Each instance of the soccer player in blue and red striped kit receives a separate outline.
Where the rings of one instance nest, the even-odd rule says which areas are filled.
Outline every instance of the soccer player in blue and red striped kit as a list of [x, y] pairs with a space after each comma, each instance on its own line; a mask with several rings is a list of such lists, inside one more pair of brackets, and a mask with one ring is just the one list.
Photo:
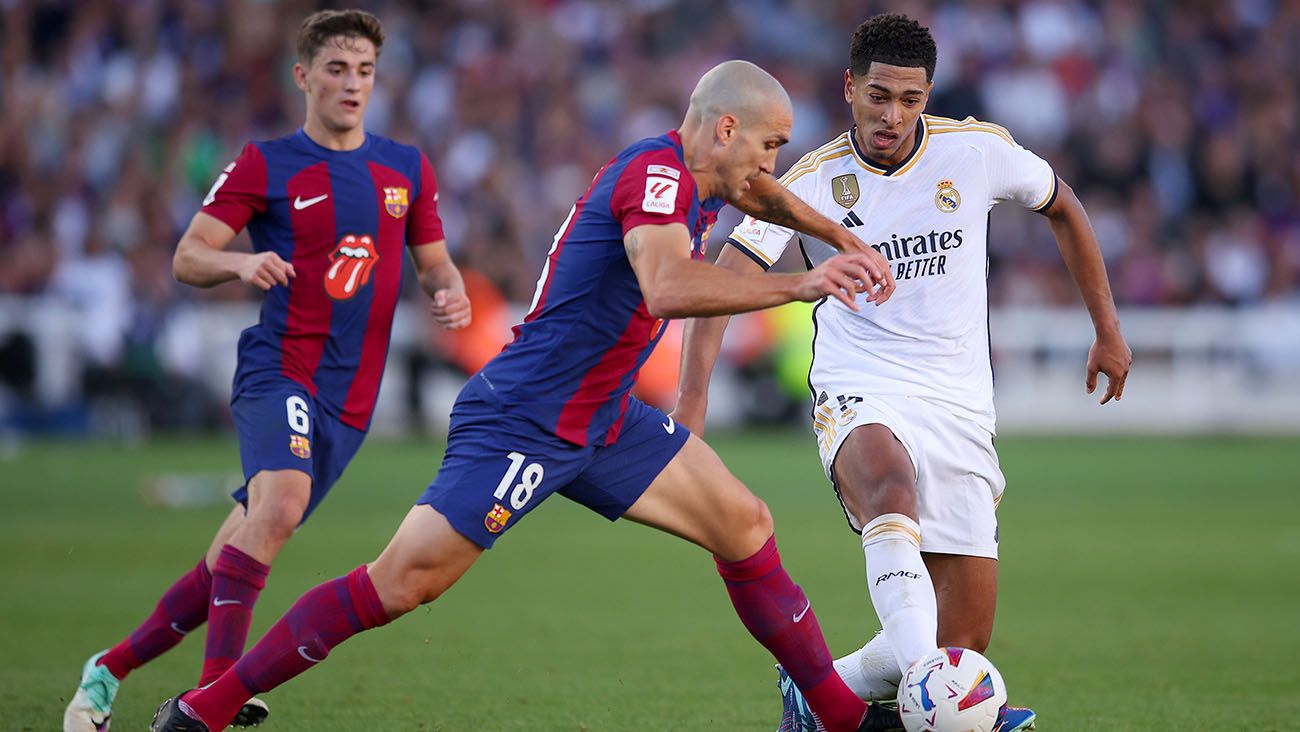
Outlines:
[[742, 623], [798, 683], [829, 732], [850, 732], [863, 726], [868, 707], [838, 677], [808, 599], [787, 574], [778, 555], [767, 507], [731, 474], [708, 446], [661, 412], [629, 395], [639, 370], [665, 330], [664, 318], [741, 312], [791, 302], [835, 297], [851, 308], [859, 292], [880, 303], [893, 291], [887, 261], [874, 252], [842, 255], [800, 275], [738, 275], [698, 260], [718, 210], [729, 200], [754, 215], [781, 221], [849, 250], [863, 246], [845, 229], [814, 212], [770, 180], [778, 148], [787, 141], [793, 119], [789, 98], [776, 80], [753, 64], [733, 60], [711, 70], [698, 82], [681, 129], [635, 143], [606, 164], [574, 206], [553, 241], [529, 312], [509, 345], [466, 384], [453, 408], [447, 451], [440, 470], [377, 560], [309, 591], [234, 666], [206, 688], [192, 690], [164, 702], [153, 721], [154, 732], [224, 729], [248, 698], [274, 688], [318, 663], [349, 636], [386, 623], [440, 596], [506, 531], [556, 492], [612, 520], [622, 517], [677, 535], [710, 551]]
[[[384, 34], [377, 18], [362, 11], [324, 11], [308, 17], [300, 28], [295, 81], [306, 97], [306, 120], [301, 130], [280, 139], [251, 143], [220, 175], [178, 245], [173, 267], [178, 280], [202, 288], [237, 279], [264, 292], [260, 321], [242, 333], [231, 401], [246, 483], [234, 496], [238, 503], [218, 531], [205, 557], [163, 594], [152, 614], [121, 642], [87, 660], [80, 685], [64, 716], [64, 732], [92, 732], [107, 728], [117, 685], [129, 672], [165, 652], [206, 621], [208, 629], [200, 686], [217, 679], [243, 652], [254, 606], [277, 552], [327, 494], [361, 444], [371, 420], [388, 349], [404, 259], [409, 251], [423, 289], [433, 299], [432, 316], [443, 326], [456, 329], [469, 323], [470, 311], [459, 272], [448, 255], [437, 207], [437, 183], [430, 163], [419, 150], [366, 132], [362, 123]], [[260, 700], [251, 700], [238, 711], [240, 725], [260, 723], [268, 711]], [[251, 233], [253, 253], [224, 251], [244, 227]]]

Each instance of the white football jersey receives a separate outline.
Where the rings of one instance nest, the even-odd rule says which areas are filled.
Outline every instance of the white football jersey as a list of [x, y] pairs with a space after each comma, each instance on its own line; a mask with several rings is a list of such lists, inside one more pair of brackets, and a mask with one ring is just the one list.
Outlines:
[[[801, 158], [781, 179], [782, 184], [817, 210], [842, 224], [889, 259], [898, 289], [889, 301], [878, 307], [859, 298], [860, 311], [855, 313], [833, 298], [822, 299], [813, 310], [815, 330], [810, 384], [818, 407], [864, 394], [921, 396], [939, 401], [994, 432], [993, 382], [988, 335], [987, 262], [988, 213], [997, 202], [1010, 201], [1040, 212], [1051, 206], [1057, 193], [1056, 177], [1047, 161], [1018, 145], [1003, 127], [969, 118], [960, 121], [925, 114], [918, 123], [919, 142], [910, 156], [888, 169], [873, 162], [859, 151], [851, 129]], [[748, 216], [731, 232], [728, 242], [767, 269], [797, 239], [808, 268], [839, 253], [827, 243]]]

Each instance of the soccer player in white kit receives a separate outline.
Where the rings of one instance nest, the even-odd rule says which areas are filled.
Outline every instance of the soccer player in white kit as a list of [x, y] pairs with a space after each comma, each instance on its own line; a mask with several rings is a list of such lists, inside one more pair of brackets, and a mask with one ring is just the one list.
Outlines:
[[[879, 15], [863, 23], [854, 34], [843, 88], [855, 125], [797, 162], [779, 181], [815, 209], [836, 219], [889, 260], [898, 286], [889, 304], [854, 311], [828, 297], [814, 307], [813, 361], [809, 379], [813, 401], [813, 428], [823, 465], [853, 530], [861, 535], [869, 593], [884, 630], [861, 649], [835, 662], [841, 677], [865, 700], [893, 700], [903, 670], [938, 646], [959, 646], [983, 652], [990, 641], [996, 604], [998, 529], [995, 510], [1006, 485], [994, 447], [995, 420], [987, 316], [988, 216], [994, 204], [1008, 201], [1045, 215], [1093, 321], [1096, 335], [1086, 363], [1086, 389], [1092, 394], [1100, 372], [1109, 378], [1101, 403], [1121, 398], [1132, 357], [1123, 337], [1094, 231], [1077, 197], [1044, 160], [1017, 144], [1006, 128], [969, 118], [961, 121], [924, 114], [937, 54], [929, 30], [904, 15]], [[839, 252], [825, 243], [750, 216], [734, 229], [717, 263], [743, 272], [769, 268], [795, 240], [809, 268]], [[707, 383], [727, 321], [723, 317], [688, 322], [675, 420], [700, 434], [707, 404]], [[815, 721], [784, 673], [781, 682], [786, 708], [781, 730], [815, 729]], [[1027, 709], [1006, 708], [996, 730], [1032, 729], [1035, 714]]]

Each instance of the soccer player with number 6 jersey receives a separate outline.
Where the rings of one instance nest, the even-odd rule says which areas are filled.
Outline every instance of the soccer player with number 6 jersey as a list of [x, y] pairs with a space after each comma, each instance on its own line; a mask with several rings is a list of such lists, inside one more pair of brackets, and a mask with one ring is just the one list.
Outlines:
[[[294, 78], [307, 100], [304, 127], [285, 138], [248, 144], [218, 178], [177, 246], [173, 267], [178, 280], [202, 288], [237, 279], [264, 292], [260, 321], [242, 333], [231, 401], [246, 484], [233, 495], [238, 503], [216, 534], [206, 555], [163, 594], [151, 615], [122, 641], [86, 661], [80, 685], [65, 713], [64, 732], [101, 732], [106, 729], [119, 683], [130, 672], [168, 650], [206, 621], [208, 629], [200, 687], [218, 678], [243, 652], [254, 606], [275, 556], [331, 489], [359, 447], [369, 427], [386, 358], [405, 256], [413, 258], [422, 288], [433, 299], [433, 319], [452, 330], [469, 324], [470, 308], [459, 273], [448, 255], [437, 207], [437, 182], [427, 158], [417, 149], [365, 132], [363, 120], [384, 35], [378, 19], [363, 11], [323, 11], [306, 18], [300, 29]], [[251, 698], [234, 715], [239, 725], [258, 725], [268, 713], [265, 703]], [[224, 251], [241, 229], [248, 228], [254, 253]]]
[[749, 213], [777, 218], [848, 249], [857, 245], [851, 234], [779, 188], [766, 197], [751, 196], [751, 183], [772, 172], [777, 150], [789, 137], [793, 116], [788, 96], [776, 80], [754, 65], [733, 60], [712, 69], [699, 81], [680, 129], [634, 143], [603, 166], [555, 235], [529, 313], [515, 331], [515, 340], [468, 381], [453, 408], [446, 455], [438, 473], [377, 559], [305, 593], [248, 653], [212, 684], [165, 701], [154, 718], [153, 732], [219, 732], [250, 697], [276, 687], [326, 659], [333, 648], [358, 633], [387, 623], [446, 592], [484, 552], [546, 499], [557, 493], [611, 520], [624, 517], [696, 543], [712, 553], [735, 610], [748, 630], [795, 677], [829, 732], [860, 730], [868, 707], [836, 675], [809, 600], [782, 567], [767, 507], [730, 473], [707, 445], [662, 413], [629, 395], [639, 370], [665, 331], [664, 318], [739, 312], [795, 301], [831, 297], [853, 309], [858, 301], [883, 302], [893, 289], [884, 258], [872, 250], [830, 258], [810, 272], [791, 276], [740, 275], [697, 260], [719, 209], [729, 200]]
[[[1017, 144], [1005, 128], [968, 118], [961, 121], [923, 114], [935, 65], [936, 47], [928, 30], [902, 15], [881, 15], [864, 22], [854, 34], [843, 89], [856, 125], [794, 164], [779, 182], [820, 212], [835, 218], [890, 261], [898, 292], [886, 307], [858, 309], [826, 298], [813, 309], [812, 422], [825, 473], [832, 482], [852, 530], [860, 536], [870, 596], [884, 631], [860, 650], [836, 662], [840, 675], [865, 700], [893, 700], [903, 671], [939, 645], [985, 650], [992, 632], [997, 585], [998, 527], [995, 512], [1005, 484], [994, 447], [993, 385], [987, 319], [988, 216], [994, 204], [1008, 201], [1045, 215], [1091, 315], [1097, 335], [1086, 364], [1086, 389], [1092, 393], [1099, 372], [1110, 378], [1102, 403], [1121, 398], [1131, 359], [1119, 323], [1096, 238], [1080, 202], [1044, 160]], [[739, 272], [766, 271], [795, 239], [810, 269], [841, 249], [761, 217], [748, 217], [732, 233], [717, 263]], [[727, 320], [720, 318], [688, 323], [679, 404], [672, 416], [698, 432], [707, 402], [707, 383]], [[802, 684], [781, 670], [780, 684], [786, 709], [780, 730], [810, 732], [818, 726], [801, 697]], [[998, 720], [998, 732], [1031, 728], [1035, 720], [1031, 710], [1007, 707]], [[902, 729], [898, 716], [883, 729]]]

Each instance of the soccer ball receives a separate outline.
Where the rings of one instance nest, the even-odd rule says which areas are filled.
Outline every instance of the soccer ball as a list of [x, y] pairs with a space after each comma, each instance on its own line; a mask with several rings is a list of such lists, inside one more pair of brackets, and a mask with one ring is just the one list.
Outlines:
[[997, 669], [983, 655], [968, 649], [949, 647], [937, 649], [912, 665], [903, 676], [899, 686], [898, 707], [907, 732], [991, 732], [1007, 699], [1006, 687]]

